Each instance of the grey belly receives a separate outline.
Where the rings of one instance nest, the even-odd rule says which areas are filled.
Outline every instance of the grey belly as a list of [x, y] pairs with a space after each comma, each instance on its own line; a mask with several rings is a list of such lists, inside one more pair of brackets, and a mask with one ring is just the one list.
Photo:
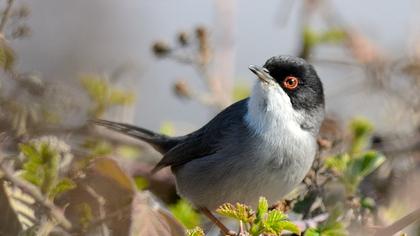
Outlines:
[[301, 182], [309, 169], [313, 160], [313, 156], [288, 156], [288, 151], [276, 150], [268, 150], [263, 148], [255, 151], [246, 150], [246, 148], [239, 153], [227, 156], [227, 153], [217, 154], [196, 159], [185, 164], [174, 171], [176, 176], [177, 188], [179, 194], [189, 200], [197, 207], [206, 207], [210, 209], [214, 209], [224, 203], [233, 203], [240, 202], [255, 207], [260, 196], [266, 197], [272, 204], [291, 191], [297, 184]]

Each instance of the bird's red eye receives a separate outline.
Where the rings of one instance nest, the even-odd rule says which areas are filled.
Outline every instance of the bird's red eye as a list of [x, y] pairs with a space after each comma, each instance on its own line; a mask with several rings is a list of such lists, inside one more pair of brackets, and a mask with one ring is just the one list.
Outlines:
[[288, 89], [291, 90], [293, 90], [297, 88], [299, 83], [299, 79], [293, 76], [288, 76], [284, 79], [283, 84], [283, 86]]

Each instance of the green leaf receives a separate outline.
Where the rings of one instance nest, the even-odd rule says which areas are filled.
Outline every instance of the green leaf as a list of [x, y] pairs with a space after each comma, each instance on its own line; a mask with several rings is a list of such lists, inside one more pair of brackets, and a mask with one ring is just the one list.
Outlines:
[[238, 220], [244, 222], [244, 223], [252, 221], [252, 215], [248, 206], [244, 205], [245, 204], [236, 203], [236, 206], [233, 205], [229, 203], [226, 203], [219, 207], [216, 211], [219, 214], [223, 216]]
[[144, 178], [139, 176], [136, 176], [134, 179], [135, 184], [138, 190], [143, 190], [149, 186], [149, 182]]
[[306, 230], [304, 236], [321, 236], [321, 231], [320, 233], [319, 229], [315, 228], [310, 228]]
[[120, 105], [128, 105], [133, 103], [135, 97], [133, 93], [118, 89], [112, 86], [106, 79], [101, 77], [97, 75], [85, 75], [79, 78], [82, 86], [85, 90], [87, 94], [90, 98], [92, 100], [91, 115], [98, 117], [102, 115], [106, 110], [113, 106]]
[[346, 153], [344, 154], [340, 154], [326, 158], [324, 164], [326, 167], [338, 173], [343, 173], [347, 168], [348, 163], [350, 160], [350, 156]]
[[186, 200], [182, 199], [180, 199], [176, 204], [169, 206], [169, 210], [171, 211], [175, 218], [179, 220], [186, 228], [190, 229], [195, 227], [199, 225], [201, 220], [199, 213], [197, 213], [191, 205]]
[[371, 173], [376, 169], [385, 161], [385, 157], [381, 155], [374, 151], [370, 151], [365, 153], [358, 157], [351, 159], [348, 164], [347, 168], [343, 177], [343, 181], [345, 185], [348, 192], [353, 194], [357, 189], [360, 183], [365, 177]]
[[374, 171], [376, 169], [385, 161], [385, 156], [381, 155], [374, 151], [368, 151], [358, 158], [353, 162], [351, 163], [353, 164], [351, 168], [354, 173], [355, 174], [359, 176], [364, 177], [368, 175]]
[[303, 31], [303, 42], [304, 46], [310, 48], [310, 49], [317, 45], [320, 41], [318, 33], [308, 27], [305, 27]]
[[268, 212], [268, 202], [266, 198], [262, 197], [260, 197], [259, 200], [258, 208], [256, 214], [257, 221], [258, 220], [260, 220], [263, 216], [265, 214]]
[[348, 235], [344, 222], [339, 217], [343, 215], [342, 205], [338, 205], [332, 209], [329, 213], [330, 215], [325, 223], [319, 226], [318, 229], [318, 233], [319, 231], [321, 236], [344, 236]]
[[65, 192], [75, 188], [76, 186], [76, 185], [71, 179], [67, 178], [63, 178], [53, 187], [49, 194], [50, 199], [53, 199], [58, 195]]
[[131, 159], [133, 160], [138, 157], [141, 153], [140, 149], [137, 147], [129, 145], [119, 145], [116, 150], [116, 154], [117, 152], [118, 156], [120, 156], [124, 158]]
[[25, 144], [19, 144], [19, 148], [21, 153], [28, 158], [32, 159], [37, 162], [40, 163], [41, 163], [41, 159], [38, 152], [34, 146], [33, 145]]
[[347, 236], [348, 234], [348, 233], [343, 224], [344, 223], [339, 222], [335, 222], [322, 229], [321, 231], [321, 235], [324, 236]]
[[364, 208], [372, 210], [375, 208], [376, 204], [375, 200], [374, 199], [369, 197], [366, 197], [361, 200], [361, 206]]
[[188, 229], [186, 232], [186, 235], [189, 236], [205, 236], [205, 234], [203, 230], [199, 227], [198, 226], [192, 229]]
[[345, 30], [337, 28], [333, 28], [329, 30], [322, 33], [320, 37], [320, 42], [325, 43], [339, 43], [343, 42], [346, 38], [347, 34], [346, 34]]
[[10, 47], [9, 47], [4, 39], [0, 39], [0, 67], [4, 68], [3, 69], [3, 70], [8, 71], [12, 70], [16, 60], [14, 50]]
[[284, 230], [286, 230], [298, 235], [300, 234], [300, 230], [298, 226], [292, 222], [290, 221], [283, 221], [280, 223], [280, 227]]
[[95, 157], [106, 156], [112, 153], [113, 149], [112, 145], [109, 143], [105, 141], [101, 140], [87, 139], [83, 144], [82, 146], [87, 149], [89, 150], [90, 154], [91, 155]]
[[287, 216], [283, 213], [277, 210], [273, 210], [268, 213], [267, 216], [266, 221], [265, 219], [263, 223], [265, 230], [265, 232], [268, 233], [280, 234], [283, 230], [282, 225], [283, 221], [287, 219]]
[[365, 147], [367, 146], [368, 138], [371, 133], [373, 130], [373, 125], [365, 118], [357, 117], [359, 118], [354, 118], [350, 124], [350, 128], [352, 132], [353, 136], [350, 153], [353, 155], [362, 152]]

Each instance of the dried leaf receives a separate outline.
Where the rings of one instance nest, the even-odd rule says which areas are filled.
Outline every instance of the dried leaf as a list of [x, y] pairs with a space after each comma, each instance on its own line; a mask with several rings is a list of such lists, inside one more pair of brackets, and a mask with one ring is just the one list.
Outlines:
[[149, 192], [140, 192], [142, 193], [137, 193], [133, 201], [132, 220], [131, 218], [130, 236], [178, 236], [185, 235], [185, 231], [181, 224], [166, 210], [159, 205]]

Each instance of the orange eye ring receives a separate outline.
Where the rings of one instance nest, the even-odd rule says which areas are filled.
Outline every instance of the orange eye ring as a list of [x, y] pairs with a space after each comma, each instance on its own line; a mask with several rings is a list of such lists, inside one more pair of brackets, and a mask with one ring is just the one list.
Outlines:
[[296, 77], [292, 76], [288, 76], [284, 79], [283, 84], [283, 85], [286, 89], [293, 90], [297, 88], [299, 83], [299, 79]]

